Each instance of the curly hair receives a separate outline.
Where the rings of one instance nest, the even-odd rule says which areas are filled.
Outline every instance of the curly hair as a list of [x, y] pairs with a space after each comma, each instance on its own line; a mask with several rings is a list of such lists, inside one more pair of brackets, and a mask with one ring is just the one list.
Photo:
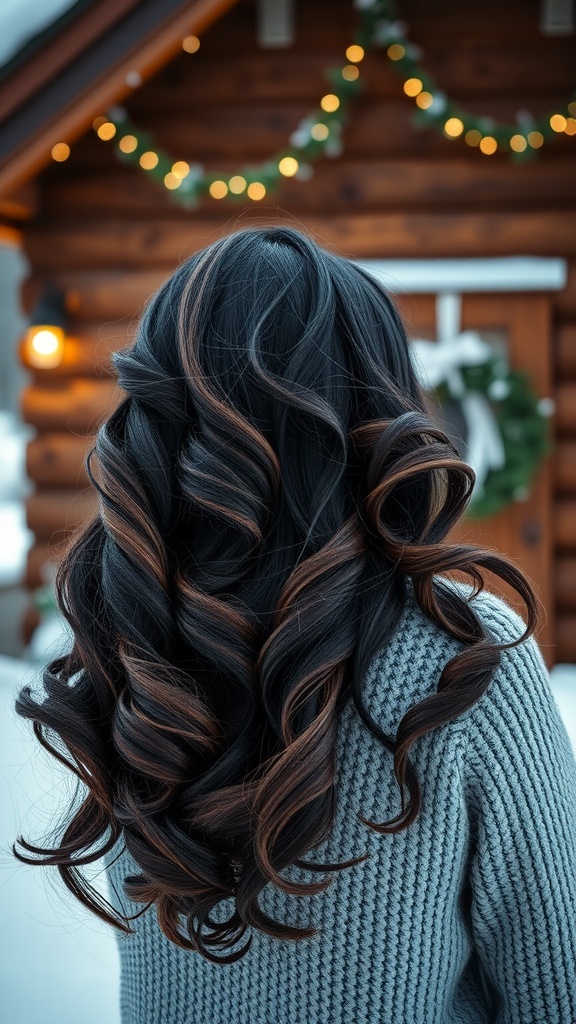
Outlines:
[[[114, 357], [124, 399], [101, 428], [88, 463], [100, 510], [68, 550], [57, 577], [58, 604], [74, 633], [73, 649], [44, 670], [42, 701], [24, 687], [16, 703], [19, 714], [33, 721], [37, 738], [83, 783], [81, 805], [72, 808], [52, 849], [19, 839], [14, 851], [21, 861], [57, 865], [65, 884], [85, 906], [127, 933], [131, 924], [93, 888], [80, 869], [123, 842], [141, 870], [123, 883], [130, 899], [156, 908], [160, 928], [173, 943], [220, 963], [236, 960], [249, 948], [252, 928], [284, 940], [305, 939], [316, 931], [292, 927], [263, 913], [257, 898], [267, 882], [302, 897], [326, 889], [334, 871], [351, 868], [365, 857], [335, 864], [303, 859], [329, 835], [334, 813], [336, 740], [339, 711], [351, 699], [366, 728], [392, 753], [402, 812], [388, 822], [361, 821], [384, 835], [408, 827], [420, 813], [420, 788], [409, 750], [418, 738], [464, 713], [487, 691], [503, 650], [533, 633], [538, 618], [535, 596], [519, 568], [491, 551], [445, 541], [469, 500], [475, 476], [431, 417], [415, 376], [402, 320], [384, 290], [368, 273], [289, 227], [244, 229], [221, 239], [182, 264], [147, 304], [134, 345]], [[462, 646], [442, 670], [436, 692], [405, 712], [395, 736], [386, 735], [363, 704], [362, 683], [372, 659], [386, 645], [403, 615], [409, 586], [424, 614]], [[457, 570], [481, 590], [487, 569], [518, 591], [528, 608], [525, 634], [509, 644], [495, 643], [463, 590], [449, 585], [449, 574]], [[298, 883], [281, 874], [291, 864], [318, 872], [318, 881]], [[223, 923], [210, 915], [217, 904], [232, 896], [234, 909]]]

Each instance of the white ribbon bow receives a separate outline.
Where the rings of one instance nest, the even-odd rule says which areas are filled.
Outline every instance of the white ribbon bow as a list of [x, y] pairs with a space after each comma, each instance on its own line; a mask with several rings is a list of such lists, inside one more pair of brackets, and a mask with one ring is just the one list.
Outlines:
[[460, 331], [461, 308], [461, 296], [454, 293], [440, 293], [436, 301], [437, 329], [437, 343], [421, 339], [413, 340], [412, 345], [414, 366], [420, 382], [426, 390], [432, 390], [445, 382], [451, 397], [459, 401], [467, 428], [466, 448], [469, 462], [476, 474], [475, 491], [481, 492], [488, 473], [494, 469], [501, 469], [505, 463], [505, 455], [501, 435], [490, 405], [485, 396], [477, 392], [467, 392], [461, 372], [462, 367], [482, 365], [491, 358], [492, 352], [488, 343], [475, 331]]

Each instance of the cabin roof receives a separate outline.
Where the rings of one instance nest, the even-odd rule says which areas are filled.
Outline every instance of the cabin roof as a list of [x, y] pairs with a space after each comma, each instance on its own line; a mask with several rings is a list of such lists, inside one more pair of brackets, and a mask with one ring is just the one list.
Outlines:
[[9, 194], [35, 176], [51, 160], [51, 149], [55, 141], [72, 142], [86, 131], [95, 117], [130, 94], [180, 51], [183, 37], [202, 32], [234, 4], [237, 0], [78, 0], [59, 17], [25, 42], [0, 70], [0, 195]]

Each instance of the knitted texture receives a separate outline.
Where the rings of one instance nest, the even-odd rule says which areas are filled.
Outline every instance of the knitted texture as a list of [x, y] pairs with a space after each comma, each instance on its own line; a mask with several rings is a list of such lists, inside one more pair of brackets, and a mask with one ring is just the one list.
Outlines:
[[[132, 923], [136, 934], [120, 937], [122, 1024], [576, 1024], [576, 764], [537, 644], [532, 639], [502, 654], [502, 662], [486, 693], [467, 713], [418, 740], [410, 752], [421, 785], [422, 809], [417, 821], [395, 836], [380, 836], [357, 820], [358, 811], [374, 821], [386, 821], [400, 811], [399, 789], [392, 772], [392, 755], [367, 731], [350, 701], [341, 714], [337, 746], [336, 813], [331, 836], [313, 851], [314, 860], [343, 860], [369, 851], [368, 861], [335, 874], [328, 890], [311, 897], [292, 897], [267, 884], [259, 899], [264, 911], [286, 922], [320, 927], [318, 936], [300, 942], [275, 940], [256, 932], [246, 957], [231, 965], [216, 965], [174, 946], [159, 930], [153, 908]], [[393, 736], [405, 711], [436, 689], [442, 667], [462, 647], [424, 617], [411, 594], [401, 625], [386, 648], [374, 660], [364, 682], [365, 703], [384, 730]], [[483, 593], [473, 604], [495, 638], [502, 641], [520, 636], [522, 621], [498, 598]], [[123, 877], [138, 870], [126, 852], [108, 867], [113, 903], [131, 914], [142, 909], [122, 894]], [[285, 875], [312, 881], [312, 873], [291, 866]], [[227, 899], [215, 912], [229, 913], [232, 902]]]

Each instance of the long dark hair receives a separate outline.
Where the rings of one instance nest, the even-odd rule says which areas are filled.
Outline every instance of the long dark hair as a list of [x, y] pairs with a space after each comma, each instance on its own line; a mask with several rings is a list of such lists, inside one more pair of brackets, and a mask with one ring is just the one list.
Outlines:
[[[101, 428], [88, 467], [101, 501], [98, 514], [72, 545], [57, 575], [58, 602], [75, 635], [72, 651], [46, 668], [42, 703], [25, 687], [16, 702], [19, 714], [33, 720], [37, 738], [84, 783], [85, 795], [53, 850], [18, 839], [20, 860], [57, 865], [66, 885], [91, 911], [127, 932], [131, 922], [106, 903], [79, 871], [123, 841], [141, 870], [123, 883], [129, 898], [156, 907], [160, 928], [175, 944], [221, 962], [239, 959], [251, 941], [226, 954], [251, 927], [281, 939], [303, 939], [314, 933], [270, 918], [259, 908], [258, 895], [268, 881], [290, 894], [318, 893], [332, 881], [329, 873], [358, 863], [319, 864], [303, 857], [329, 835], [334, 814], [335, 745], [339, 711], [350, 698], [369, 731], [391, 752], [402, 800], [400, 813], [387, 823], [363, 822], [382, 834], [399, 832], [418, 817], [421, 793], [409, 751], [416, 739], [465, 712], [486, 692], [505, 646], [490, 636], [463, 590], [446, 583], [446, 574], [459, 570], [480, 590], [487, 569], [518, 590], [528, 608], [527, 636], [536, 627], [536, 602], [529, 585], [515, 565], [489, 551], [444, 541], [466, 507], [475, 478], [442, 430], [428, 417], [399, 315], [381, 286], [360, 268], [286, 226], [243, 230], [219, 240], [181, 265], [148, 303], [134, 345], [114, 358], [125, 399]], [[362, 683], [370, 663], [400, 625], [410, 586], [424, 615], [464, 646], [443, 668], [436, 692], [406, 712], [394, 737], [385, 734], [363, 704]], [[281, 873], [290, 863], [320, 872], [316, 883], [288, 881]], [[233, 895], [235, 909], [223, 924], [210, 915], [216, 904]]]

